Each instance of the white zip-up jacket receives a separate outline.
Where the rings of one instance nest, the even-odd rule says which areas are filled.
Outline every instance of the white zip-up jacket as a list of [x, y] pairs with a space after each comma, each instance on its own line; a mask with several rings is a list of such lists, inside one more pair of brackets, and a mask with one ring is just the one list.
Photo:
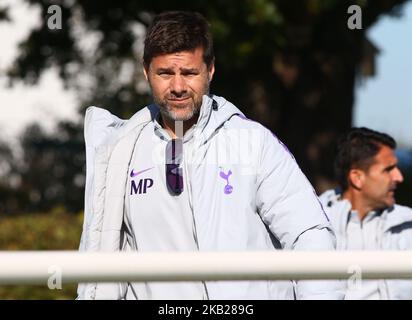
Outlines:
[[[382, 250], [412, 250], [412, 209], [408, 207], [399, 205], [396, 205], [383, 211], [381, 215], [382, 222], [379, 229], [376, 234], [370, 234], [371, 241], [377, 241], [378, 248]], [[328, 190], [321, 195], [320, 199], [333, 227], [337, 240], [337, 250], [347, 250], [346, 248], [348, 239], [347, 226], [352, 206], [349, 201], [341, 197], [341, 192], [337, 190]], [[385, 298], [394, 300], [403, 299], [412, 299], [412, 280], [388, 280], [380, 279], [378, 284]]]
[[[312, 187], [285, 146], [267, 129], [258, 123], [249, 120], [232, 104], [221, 97], [204, 95], [198, 121], [193, 132], [194, 153], [189, 179], [194, 221], [196, 228], [199, 251], [222, 251], [271, 250], [281, 249], [292, 250], [335, 250], [335, 238], [328, 220]], [[154, 120], [158, 112], [158, 106], [152, 105], [139, 111], [129, 120], [122, 120], [102, 109], [94, 107], [87, 108], [85, 121], [86, 165], [85, 215], [80, 251], [106, 251], [113, 252], [132, 249], [123, 224], [125, 205], [126, 183], [134, 145], [139, 142], [141, 130], [147, 123]], [[337, 281], [301, 281], [297, 283], [290, 281], [216, 281], [206, 283], [209, 299], [320, 299], [341, 299], [344, 295]], [[90, 283], [79, 285], [78, 299], [124, 299], [128, 283]], [[218, 168], [230, 169], [232, 173], [227, 184], [231, 190], [224, 192], [226, 187]]]

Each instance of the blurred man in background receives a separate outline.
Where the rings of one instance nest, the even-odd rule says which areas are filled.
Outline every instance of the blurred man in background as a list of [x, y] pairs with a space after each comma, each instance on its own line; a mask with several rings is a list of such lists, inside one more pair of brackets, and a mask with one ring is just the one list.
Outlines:
[[[320, 198], [336, 233], [338, 250], [412, 250], [412, 209], [395, 204], [395, 189], [403, 180], [402, 174], [397, 166], [397, 158], [394, 153], [396, 146], [395, 140], [389, 135], [365, 128], [353, 128], [339, 143], [335, 166], [340, 189], [326, 191]], [[347, 288], [345, 299], [412, 299], [412, 281], [394, 280], [366, 280]]]

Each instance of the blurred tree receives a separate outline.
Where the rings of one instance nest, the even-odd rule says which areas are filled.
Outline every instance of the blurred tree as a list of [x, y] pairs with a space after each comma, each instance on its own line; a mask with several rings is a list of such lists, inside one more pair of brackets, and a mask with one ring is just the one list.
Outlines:
[[4, 7], [0, 7], [0, 21], [3, 20], [10, 21], [9, 15], [8, 14], [8, 8]]
[[[204, 14], [210, 22], [215, 40], [216, 62], [217, 72], [212, 85], [212, 92], [226, 97], [237, 105], [250, 117], [264, 124], [276, 133], [288, 146], [295, 155], [303, 170], [319, 190], [326, 188], [332, 177], [333, 143], [339, 134], [351, 126], [355, 82], [358, 75], [373, 73], [373, 56], [376, 52], [364, 33], [383, 14], [399, 14], [401, 6], [406, 0], [355, 0], [349, 1], [327, 0], [307, 0], [285, 1], [280, 0], [212, 1], [206, 3], [200, 0], [139, 0], [110, 1], [56, 0], [25, 0], [41, 8], [42, 18], [40, 27], [32, 31], [28, 37], [20, 46], [20, 53], [9, 73], [10, 82], [22, 79], [28, 83], [35, 83], [46, 68], [56, 67], [66, 85], [77, 89], [82, 102], [79, 112], [83, 113], [85, 106], [92, 104], [102, 106], [122, 117], [128, 117], [150, 101], [150, 95], [142, 76], [140, 60], [145, 29], [155, 13], [174, 9], [195, 10]], [[62, 30], [49, 30], [47, 24], [47, 9], [52, 3], [62, 7]], [[348, 9], [353, 3], [362, 7], [362, 30], [350, 30], [346, 24], [349, 18]], [[72, 165], [61, 157], [59, 165]], [[69, 159], [75, 154], [67, 152]], [[55, 187], [53, 192], [61, 192]]]
[[16, 156], [13, 152], [10, 146], [4, 141], [0, 141], [0, 213], [10, 213], [15, 212], [20, 209], [22, 203], [27, 203], [25, 193], [20, 190], [19, 185], [20, 182], [19, 167], [18, 161]]
[[27, 127], [21, 138], [21, 143], [23, 151], [23, 160], [20, 168], [21, 178], [20, 189], [26, 193], [28, 200], [23, 210], [41, 212], [62, 205], [70, 212], [77, 212], [82, 209], [83, 205], [84, 172], [85, 160], [84, 148], [82, 130], [80, 126], [67, 122], [61, 122], [58, 127], [54, 135], [46, 134], [39, 125], [33, 124]]

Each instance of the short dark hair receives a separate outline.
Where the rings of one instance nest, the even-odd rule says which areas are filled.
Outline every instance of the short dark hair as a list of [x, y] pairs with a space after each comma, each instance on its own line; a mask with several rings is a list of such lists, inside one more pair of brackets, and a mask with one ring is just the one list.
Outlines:
[[335, 172], [338, 182], [343, 190], [345, 192], [348, 188], [348, 177], [349, 171], [353, 168], [358, 168], [364, 170], [368, 170], [373, 163], [373, 159], [379, 151], [383, 145], [390, 147], [392, 149], [396, 149], [396, 143], [394, 139], [387, 134], [375, 131], [364, 127], [352, 128], [347, 134], [342, 137], [338, 143], [338, 147], [337, 156], [335, 160]]
[[144, 44], [143, 64], [147, 70], [153, 58], [160, 55], [174, 53], [184, 51], [192, 51], [199, 47], [203, 47], [203, 59], [209, 69], [214, 61], [213, 39], [209, 29], [209, 25], [205, 18], [200, 14], [196, 12], [178, 11], [170, 11], [161, 13], [155, 17], [150, 27], [148, 28]]

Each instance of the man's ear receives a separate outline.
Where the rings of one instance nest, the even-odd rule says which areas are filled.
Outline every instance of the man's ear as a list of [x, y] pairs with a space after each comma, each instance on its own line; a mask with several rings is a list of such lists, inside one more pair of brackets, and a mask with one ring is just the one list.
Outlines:
[[146, 69], [146, 66], [143, 66], [143, 72], [145, 77], [147, 81], [149, 81], [148, 78], [148, 71], [150, 70]]
[[357, 169], [350, 169], [348, 176], [348, 179], [349, 185], [358, 190], [361, 190], [363, 186], [365, 178], [365, 173], [363, 170]]
[[209, 82], [211, 82], [212, 81], [215, 70], [214, 60], [213, 62], [212, 60], [212, 62], [209, 68], [208, 67], [208, 72]]

